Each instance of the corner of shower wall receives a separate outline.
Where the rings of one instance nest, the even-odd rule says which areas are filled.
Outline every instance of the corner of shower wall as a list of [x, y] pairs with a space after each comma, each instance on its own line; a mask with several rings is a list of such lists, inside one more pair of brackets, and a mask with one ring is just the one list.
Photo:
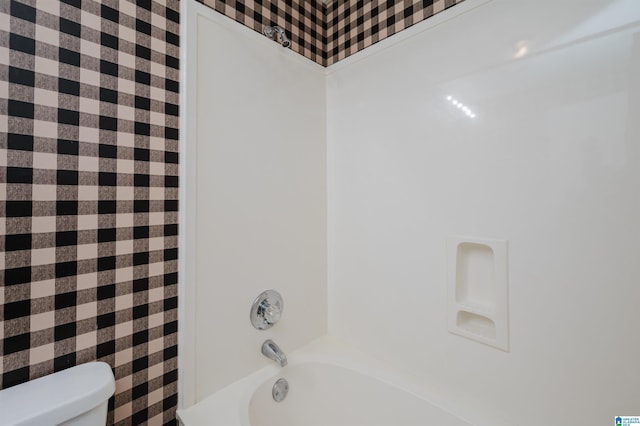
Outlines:
[[197, 47], [187, 41], [195, 39], [196, 22], [198, 11], [201, 6], [194, 0], [181, 0], [180, 7], [182, 22], [180, 36], [181, 43], [180, 56], [181, 69], [180, 82], [180, 103], [181, 107], [180, 122], [180, 175], [179, 222], [181, 226], [179, 237], [179, 250], [181, 254], [179, 261], [179, 296], [178, 323], [179, 333], [178, 407], [179, 411], [196, 403], [195, 392], [196, 379], [195, 362], [195, 345], [196, 341], [195, 328], [195, 252], [196, 248], [194, 239], [196, 214], [195, 203], [195, 170], [191, 165], [195, 163], [196, 153], [192, 142], [195, 138], [195, 95], [196, 91], [194, 75], [197, 64], [195, 52]]

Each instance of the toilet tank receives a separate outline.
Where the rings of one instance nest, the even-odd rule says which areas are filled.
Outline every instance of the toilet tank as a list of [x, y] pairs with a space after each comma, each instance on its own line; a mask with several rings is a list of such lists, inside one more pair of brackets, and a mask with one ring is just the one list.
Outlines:
[[106, 422], [108, 400], [115, 391], [115, 380], [110, 366], [103, 362], [91, 362], [74, 367], [18, 385], [0, 391], [0, 424], [5, 425], [36, 426], [50, 425], [81, 426], [104, 426]]

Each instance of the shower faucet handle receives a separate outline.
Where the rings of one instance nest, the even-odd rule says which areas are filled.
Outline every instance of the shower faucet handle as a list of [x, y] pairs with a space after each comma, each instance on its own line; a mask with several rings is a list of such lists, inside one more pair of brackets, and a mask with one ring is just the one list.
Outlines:
[[271, 327], [280, 320], [283, 308], [283, 301], [281, 295], [277, 292], [273, 290], [267, 290], [260, 294], [253, 302], [250, 313], [250, 319], [252, 324], [256, 329], [263, 330]]
[[261, 314], [265, 321], [271, 324], [275, 324], [280, 320], [281, 316], [281, 307], [278, 305], [272, 305], [267, 299], [261, 304], [261, 308], [259, 312], [259, 316]]

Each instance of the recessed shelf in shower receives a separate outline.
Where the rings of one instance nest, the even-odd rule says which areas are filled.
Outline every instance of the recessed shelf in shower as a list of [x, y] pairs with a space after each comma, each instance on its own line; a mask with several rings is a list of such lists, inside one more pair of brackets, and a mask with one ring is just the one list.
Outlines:
[[502, 240], [456, 237], [449, 237], [447, 250], [448, 326], [450, 332], [508, 351], [508, 305], [507, 282], [507, 242]]

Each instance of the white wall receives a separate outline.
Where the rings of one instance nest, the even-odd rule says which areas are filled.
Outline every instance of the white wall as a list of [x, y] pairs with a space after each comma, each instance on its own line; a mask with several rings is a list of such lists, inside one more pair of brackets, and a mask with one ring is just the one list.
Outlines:
[[[195, 86], [197, 133], [186, 151], [195, 157], [196, 174], [187, 185], [194, 185], [195, 229], [187, 220], [186, 229], [196, 240], [196, 278], [186, 283], [185, 293], [191, 293], [195, 286], [195, 400], [200, 399], [270, 362], [260, 352], [262, 341], [271, 337], [286, 351], [291, 351], [326, 332], [326, 190], [325, 79], [324, 70], [260, 35], [202, 6], [194, 4], [199, 16], [187, 23], [196, 26], [197, 47], [187, 65], [196, 76]], [[268, 331], [256, 331], [249, 322], [249, 309], [255, 297], [265, 289], [276, 289], [283, 295], [285, 308], [281, 322]]]
[[[439, 389], [444, 397], [485, 412], [490, 424], [548, 425], [610, 425], [614, 416], [640, 412], [640, 330], [638, 319], [640, 298], [640, 4], [636, 1], [588, 1], [470, 0], [409, 30], [396, 45], [393, 38], [330, 68], [327, 85], [329, 190], [329, 332], [390, 362]], [[446, 237], [450, 235], [497, 238], [509, 240], [510, 353], [446, 332]], [[450, 94], [474, 110], [476, 118], [470, 119], [445, 99]], [[515, 58], [523, 46], [527, 54]]]

